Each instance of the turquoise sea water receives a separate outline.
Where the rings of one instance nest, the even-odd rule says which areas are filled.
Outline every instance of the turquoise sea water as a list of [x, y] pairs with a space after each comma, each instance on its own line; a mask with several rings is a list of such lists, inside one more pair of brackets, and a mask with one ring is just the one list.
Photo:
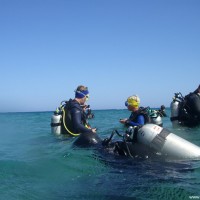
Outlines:
[[[133, 159], [123, 158], [111, 155], [100, 155], [100, 153], [91, 149], [72, 149], [73, 138], [59, 137], [51, 134], [50, 123], [52, 112], [31, 112], [29, 113], [1, 113], [0, 116], [0, 185], [0, 199], [13, 200], [41, 200], [46, 199], [50, 200], [69, 199], [93, 200], [114, 199], [167, 199], [200, 199], [200, 161], [175, 161], [171, 162], [146, 159]], [[94, 111], [95, 119], [90, 120], [91, 125], [98, 128], [98, 133], [101, 138], [109, 137], [113, 129], [123, 130], [122, 125], [117, 121], [121, 118], [128, 117], [130, 113], [126, 110], [99, 110]], [[195, 128], [191, 129], [187, 128], [173, 128], [169, 118], [163, 118], [164, 126], [176, 134], [200, 146], [200, 128]], [[169, 116], [169, 109], [167, 111]]]

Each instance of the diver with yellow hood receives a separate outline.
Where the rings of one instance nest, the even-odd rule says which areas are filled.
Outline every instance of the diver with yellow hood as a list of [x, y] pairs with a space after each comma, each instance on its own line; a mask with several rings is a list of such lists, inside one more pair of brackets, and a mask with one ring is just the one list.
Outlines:
[[125, 103], [126, 108], [127, 107], [129, 111], [133, 111], [132, 112], [129, 118], [122, 119], [121, 118], [119, 122], [126, 125], [127, 126], [141, 126], [145, 124], [150, 121], [149, 120], [148, 113], [147, 113], [145, 108], [141, 107], [139, 107], [140, 103], [140, 99], [138, 95], [134, 95], [129, 97]]

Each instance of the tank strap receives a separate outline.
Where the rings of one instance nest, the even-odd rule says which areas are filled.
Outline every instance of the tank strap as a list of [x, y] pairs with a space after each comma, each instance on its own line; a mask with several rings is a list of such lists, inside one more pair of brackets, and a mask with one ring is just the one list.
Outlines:
[[159, 151], [163, 149], [162, 148], [166, 140], [166, 138], [170, 133], [167, 129], [163, 129], [152, 141], [150, 145], [151, 147]]
[[61, 126], [60, 125], [62, 124], [60, 123], [51, 123], [51, 127]]

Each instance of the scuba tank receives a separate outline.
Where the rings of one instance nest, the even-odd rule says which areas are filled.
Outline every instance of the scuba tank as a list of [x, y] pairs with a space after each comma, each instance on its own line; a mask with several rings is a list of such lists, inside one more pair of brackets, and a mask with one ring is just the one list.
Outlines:
[[51, 121], [51, 132], [55, 134], [60, 135], [61, 133], [61, 125], [62, 117], [62, 113], [60, 109], [61, 108], [57, 108], [53, 115], [52, 114]]
[[146, 124], [138, 130], [137, 135], [137, 142], [151, 148], [156, 151], [167, 157], [175, 159], [191, 159], [200, 158], [200, 147], [172, 133], [168, 130], [159, 126], [152, 124]]
[[154, 110], [150, 109], [149, 112], [150, 119], [150, 123], [152, 123], [158, 125], [162, 127], [163, 123], [162, 122], [162, 118], [161, 117], [156, 110]]
[[151, 123], [158, 125], [162, 127], [163, 125], [161, 116], [157, 116], [155, 117], [151, 117]]
[[170, 105], [171, 115], [170, 120], [171, 120], [174, 127], [178, 126], [180, 124], [178, 118], [179, 120], [180, 107], [182, 103], [183, 105], [184, 99], [181, 93], [175, 93], [175, 97], [174, 95], [173, 100]]
[[158, 125], [162, 127], [163, 124], [161, 116], [159, 115], [157, 111], [150, 108], [150, 107], [146, 107], [148, 108], [144, 108], [146, 109], [146, 113], [147, 113], [149, 119], [147, 123], [152, 123]]
[[63, 108], [66, 102], [67, 101], [62, 101], [60, 104], [60, 105], [55, 111], [51, 117], [51, 132], [57, 135], [60, 135], [62, 132], [62, 126], [63, 112]]

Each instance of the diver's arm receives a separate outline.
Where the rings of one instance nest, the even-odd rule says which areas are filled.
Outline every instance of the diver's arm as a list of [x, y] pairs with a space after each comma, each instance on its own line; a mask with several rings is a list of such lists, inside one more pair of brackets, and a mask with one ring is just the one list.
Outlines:
[[164, 110], [162, 114], [163, 114], [163, 117], [167, 117], [167, 114], [165, 112]]
[[71, 113], [73, 125], [73, 127], [76, 133], [92, 132], [93, 132], [92, 130], [85, 127], [82, 123], [81, 119], [81, 115], [82, 115], [80, 110], [76, 108], [72, 108]]
[[144, 117], [143, 115], [139, 115], [137, 118], [137, 120], [138, 121], [134, 122], [130, 120], [127, 120], [126, 123], [126, 125], [131, 126], [135, 126], [144, 125], [145, 122]]
[[158, 110], [157, 113], [160, 117], [167, 117], [167, 115], [164, 110]]
[[124, 119], [120, 119], [119, 122], [123, 124], [125, 124], [128, 119], [126, 118]]

